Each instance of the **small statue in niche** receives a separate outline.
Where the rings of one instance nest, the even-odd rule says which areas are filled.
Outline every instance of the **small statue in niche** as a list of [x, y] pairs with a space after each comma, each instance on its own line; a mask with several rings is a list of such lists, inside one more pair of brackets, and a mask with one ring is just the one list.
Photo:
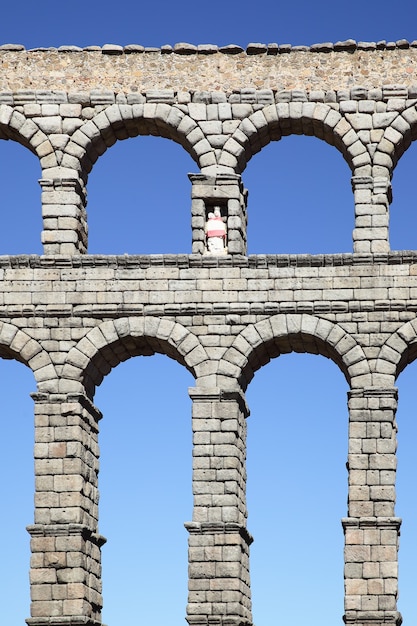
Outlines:
[[215, 206], [213, 212], [208, 213], [205, 226], [206, 242], [206, 254], [218, 255], [227, 254], [226, 240], [227, 234], [226, 226], [221, 215], [221, 211], [219, 206]]

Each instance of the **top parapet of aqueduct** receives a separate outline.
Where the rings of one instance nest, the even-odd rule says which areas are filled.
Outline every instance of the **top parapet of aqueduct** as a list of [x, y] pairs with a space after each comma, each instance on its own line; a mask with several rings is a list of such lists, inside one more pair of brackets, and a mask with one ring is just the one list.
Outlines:
[[72, 46], [26, 50], [23, 46], [8, 44], [0, 46], [0, 92], [29, 90], [54, 90], [74, 92], [108, 89], [116, 93], [167, 89], [177, 91], [220, 91], [229, 93], [244, 88], [283, 90], [342, 90], [360, 86], [369, 90], [386, 85], [406, 87], [409, 97], [417, 97], [417, 41], [407, 41], [368, 43], [349, 41], [300, 46], [252, 43], [244, 49], [238, 46], [193, 45], [184, 43], [158, 48], [148, 48], [138, 45], [111, 45], [82, 47]]

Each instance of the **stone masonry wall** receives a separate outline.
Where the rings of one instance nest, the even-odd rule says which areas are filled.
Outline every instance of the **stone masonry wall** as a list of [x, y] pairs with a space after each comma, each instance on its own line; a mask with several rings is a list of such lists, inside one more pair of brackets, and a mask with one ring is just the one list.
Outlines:
[[[101, 548], [105, 541], [99, 532], [98, 479], [99, 410], [93, 405], [95, 389], [111, 369], [127, 358], [159, 352], [174, 358], [193, 374], [193, 520], [185, 521], [189, 534], [189, 600], [185, 617], [191, 626], [251, 626], [249, 550], [252, 538], [246, 526], [246, 389], [256, 370], [280, 354], [293, 351], [319, 353], [335, 361], [349, 383], [349, 505], [342, 523], [345, 536], [345, 622], [357, 626], [401, 624], [397, 606], [397, 556], [400, 521], [395, 515], [396, 425], [396, 377], [417, 354], [417, 251], [391, 252], [389, 246], [389, 213], [393, 167], [417, 135], [416, 44], [406, 42], [365, 44], [348, 41], [309, 48], [254, 44], [247, 48], [179, 45], [158, 50], [137, 46], [25, 51], [21, 46], [0, 46], [0, 138], [18, 141], [40, 158], [44, 256], [0, 257], [0, 357], [17, 359], [31, 368], [35, 377], [35, 517], [28, 529], [31, 536], [31, 626], [98, 626], [101, 622]], [[351, 168], [355, 218], [352, 253], [340, 255], [246, 255], [247, 192], [240, 177], [252, 155], [271, 142], [293, 133], [313, 135], [339, 149]], [[117, 141], [147, 133], [179, 142], [196, 161], [189, 211], [192, 231], [189, 255], [88, 256], [87, 177], [99, 157]], [[228, 226], [227, 255], [206, 254], [205, 222], [212, 206], [219, 206]]]
[[396, 42], [360, 43], [350, 40], [336, 44], [318, 44], [312, 47], [270, 44], [250, 44], [245, 50], [235, 45], [226, 46], [178, 44], [160, 48], [147, 48], [137, 45], [119, 46], [115, 45], [93, 46], [82, 49], [75, 46], [63, 46], [57, 49], [38, 49], [26, 51], [22, 46], [0, 45], [0, 90], [59, 90], [76, 92], [108, 89], [116, 93], [127, 93], [146, 90], [203, 91], [233, 92], [242, 88], [285, 90], [299, 89], [311, 91], [348, 89], [354, 86], [377, 88], [387, 84], [416, 84], [414, 73], [417, 59], [417, 42], [400, 41]]

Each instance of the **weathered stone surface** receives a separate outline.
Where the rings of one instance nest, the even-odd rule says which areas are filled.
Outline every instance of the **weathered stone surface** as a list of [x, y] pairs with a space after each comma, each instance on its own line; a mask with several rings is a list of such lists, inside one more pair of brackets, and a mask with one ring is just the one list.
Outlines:
[[[252, 540], [246, 528], [245, 473], [246, 389], [256, 370], [278, 355], [290, 351], [320, 353], [334, 360], [349, 383], [349, 472], [348, 517], [342, 520], [345, 534], [346, 624], [397, 624], [397, 547], [400, 522], [395, 516], [396, 424], [396, 376], [414, 356], [417, 339], [417, 252], [390, 252], [388, 235], [392, 169], [417, 133], [416, 85], [407, 69], [417, 63], [417, 46], [406, 41], [367, 43], [351, 41], [306, 46], [251, 44], [247, 47], [180, 44], [155, 49], [137, 45], [50, 49], [22, 54], [23, 46], [0, 45], [0, 57], [9, 67], [0, 77], [0, 136], [18, 141], [38, 156], [43, 171], [41, 180], [44, 256], [0, 257], [0, 351], [27, 364], [35, 375], [36, 463], [35, 524], [28, 529], [32, 537], [32, 626], [56, 626], [55, 622], [96, 626], [100, 621], [100, 548], [105, 540], [97, 533], [98, 411], [92, 403], [96, 387], [117, 364], [133, 355], [163, 352], [187, 367], [196, 380], [190, 392], [193, 403], [193, 521], [186, 524], [189, 533], [190, 591], [187, 619], [194, 626], [250, 624], [249, 546]], [[352, 253], [331, 255], [247, 255], [247, 192], [240, 177], [252, 156], [269, 143], [289, 134], [311, 134], [340, 150], [352, 171], [352, 202], [356, 205]], [[160, 135], [174, 139], [197, 160], [197, 174], [191, 174], [190, 255], [88, 256], [85, 180], [98, 158], [117, 141], [139, 134]], [[205, 228], [208, 211], [219, 205], [227, 234], [227, 255], [208, 255]]]

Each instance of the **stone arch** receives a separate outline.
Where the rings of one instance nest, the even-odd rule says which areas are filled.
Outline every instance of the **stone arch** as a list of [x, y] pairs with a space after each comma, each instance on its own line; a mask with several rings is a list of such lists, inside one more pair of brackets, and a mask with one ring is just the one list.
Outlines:
[[284, 136], [299, 134], [314, 136], [336, 147], [342, 154], [352, 171], [357, 167], [371, 164], [369, 154], [356, 132], [346, 118], [333, 108], [323, 103], [305, 102], [289, 102], [269, 105], [242, 120], [238, 127], [231, 137], [226, 141], [219, 159], [219, 164], [224, 170], [242, 173], [251, 157], [272, 141], [280, 140]]
[[352, 388], [370, 386], [372, 382], [369, 364], [361, 346], [341, 326], [309, 314], [279, 314], [248, 326], [238, 335], [232, 345], [225, 353], [221, 361], [218, 373], [224, 380], [226, 386], [228, 381], [239, 380], [241, 387], [245, 389], [257, 370], [273, 358], [285, 353], [294, 352], [319, 354], [333, 360], [343, 373], [348, 383]]
[[417, 357], [417, 318], [416, 318], [404, 324], [388, 337], [388, 338], [381, 347], [377, 359], [377, 369], [382, 372], [391, 377], [391, 387], [399, 375], [407, 365], [413, 362]]
[[[78, 169], [85, 183], [88, 175], [97, 159], [118, 140], [141, 135], [153, 135], [170, 139], [182, 145], [200, 167], [200, 157], [213, 151], [196, 122], [179, 108], [175, 106], [163, 103], [146, 103], [144, 104], [114, 104], [107, 107], [76, 130], [65, 149], [62, 165], [69, 168]], [[214, 165], [215, 158], [213, 153], [212, 160]]]
[[152, 355], [158, 352], [170, 357], [186, 367], [195, 378], [204, 378], [204, 364], [208, 359], [207, 353], [200, 343], [197, 337], [180, 324], [169, 320], [150, 316], [139, 318], [124, 318], [106, 321], [89, 331], [69, 352], [63, 369], [62, 378], [74, 381], [74, 391], [80, 391], [84, 389], [90, 398], [94, 397], [95, 389], [112, 368], [131, 357]]
[[40, 344], [26, 333], [12, 324], [4, 322], [0, 322], [0, 357], [6, 359], [14, 359], [24, 364], [32, 370], [40, 392], [51, 392], [55, 391], [57, 376], [54, 366], [48, 353], [43, 350]]
[[47, 136], [32, 119], [28, 119], [21, 113], [9, 106], [4, 104], [0, 106], [0, 139], [8, 139], [16, 141], [34, 153], [40, 160], [41, 167], [43, 164], [43, 160], [47, 155], [54, 160], [54, 150]]
[[390, 180], [394, 170], [399, 160], [403, 154], [417, 137], [417, 105], [413, 104], [401, 112], [393, 111], [385, 113], [381, 122], [385, 126], [383, 135], [377, 146], [373, 161], [378, 170], [377, 174], [387, 176]]

